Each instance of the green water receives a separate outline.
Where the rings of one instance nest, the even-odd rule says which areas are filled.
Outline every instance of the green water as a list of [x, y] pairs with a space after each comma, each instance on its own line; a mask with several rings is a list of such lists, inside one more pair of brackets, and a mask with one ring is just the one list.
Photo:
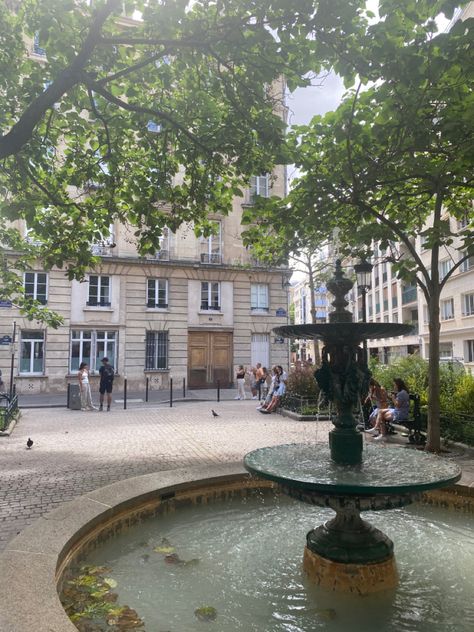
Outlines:
[[[395, 543], [395, 552], [400, 575], [400, 586], [395, 591], [362, 598], [329, 593], [315, 587], [307, 581], [302, 570], [302, 555], [307, 531], [332, 516], [334, 512], [302, 504], [285, 497], [257, 494], [253, 498], [237, 499], [219, 504], [179, 509], [176, 513], [148, 521], [109, 542], [87, 559], [86, 564], [107, 565], [111, 570], [109, 576], [116, 580], [119, 602], [135, 609], [145, 622], [146, 632], [189, 632], [210, 630], [217, 632], [310, 632], [320, 630], [339, 632], [426, 631], [460, 632], [474, 629], [474, 540], [471, 515], [417, 505], [383, 512], [364, 513], [364, 517], [388, 535]], [[217, 610], [216, 620], [208, 622], [199, 621], [194, 613], [200, 606], [211, 606]], [[199, 561], [186, 564], [166, 562], [166, 552], [153, 551], [161, 547], [175, 553], [182, 562]]]

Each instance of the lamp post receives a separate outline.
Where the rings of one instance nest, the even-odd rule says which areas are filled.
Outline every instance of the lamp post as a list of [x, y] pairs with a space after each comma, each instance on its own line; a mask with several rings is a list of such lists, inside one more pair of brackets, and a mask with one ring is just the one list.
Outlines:
[[[353, 266], [356, 274], [358, 288], [362, 296], [362, 318], [363, 322], [367, 322], [366, 296], [371, 287], [371, 276], [373, 265], [364, 258], [357, 264]], [[367, 341], [365, 338], [363, 344], [363, 348], [365, 363], [367, 364], [368, 360]]]

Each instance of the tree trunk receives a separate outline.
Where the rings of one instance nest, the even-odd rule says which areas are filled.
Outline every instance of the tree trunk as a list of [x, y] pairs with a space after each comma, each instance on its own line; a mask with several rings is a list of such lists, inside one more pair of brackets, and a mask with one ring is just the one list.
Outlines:
[[439, 287], [433, 288], [428, 306], [429, 314], [429, 361], [428, 374], [429, 378], [428, 387], [428, 432], [426, 450], [432, 452], [439, 452], [441, 447], [440, 440], [440, 376], [439, 357], [440, 323]]
[[[310, 293], [310, 305], [311, 321], [313, 325], [317, 323], [316, 315], [315, 294], [315, 289], [314, 274], [312, 266], [310, 257], [308, 257], [308, 274]], [[317, 338], [313, 338], [314, 356], [313, 361], [316, 366], [321, 366], [321, 356], [320, 352], [319, 341]]]

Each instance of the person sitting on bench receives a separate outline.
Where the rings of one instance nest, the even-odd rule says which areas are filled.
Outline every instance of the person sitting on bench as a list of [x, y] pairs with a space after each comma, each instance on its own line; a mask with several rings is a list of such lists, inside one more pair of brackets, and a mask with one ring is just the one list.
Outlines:
[[271, 399], [267, 406], [266, 404], [258, 411], [264, 414], [269, 414], [273, 412], [277, 409], [280, 404], [282, 398], [286, 391], [286, 386], [285, 381], [287, 377], [283, 370], [282, 366], [275, 366], [274, 371], [275, 377], [272, 395]]
[[378, 413], [380, 409], [383, 409], [388, 407], [387, 391], [380, 383], [373, 378], [370, 378], [369, 385], [369, 392], [363, 404], [365, 405], [372, 404], [372, 410], [369, 415], [368, 419], [368, 423], [371, 428], [375, 425]]
[[410, 401], [408, 388], [401, 378], [397, 378], [393, 380], [394, 390], [391, 394], [391, 399], [394, 407], [384, 408], [379, 410], [374, 428], [366, 431], [373, 434], [378, 434], [374, 440], [385, 440], [387, 433], [387, 426], [389, 423], [407, 421], [409, 414], [409, 403]]

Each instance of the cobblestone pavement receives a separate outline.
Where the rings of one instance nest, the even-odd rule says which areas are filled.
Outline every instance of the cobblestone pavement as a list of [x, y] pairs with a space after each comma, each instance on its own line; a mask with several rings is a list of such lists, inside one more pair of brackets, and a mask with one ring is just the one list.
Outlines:
[[[331, 424], [324, 422], [300, 422], [278, 415], [261, 415], [255, 409], [255, 401], [236, 402], [225, 401], [218, 403], [204, 402], [182, 403], [173, 408], [135, 408], [131, 411], [115, 408], [110, 413], [86, 412], [48, 408], [23, 410], [21, 418], [10, 437], [0, 437], [0, 549], [23, 528], [57, 505], [76, 496], [118, 480], [153, 472], [188, 466], [241, 461], [245, 453], [253, 449], [269, 445], [310, 441], [327, 442], [327, 434]], [[474, 460], [470, 452], [454, 449], [450, 456], [459, 462], [463, 470], [463, 483], [474, 485]], [[25, 449], [28, 436], [34, 440], [32, 450]], [[219, 417], [212, 418], [211, 407], [218, 412]], [[399, 438], [400, 444], [407, 448], [406, 439]]]
[[[228, 402], [219, 403], [199, 402], [180, 404], [173, 408], [134, 408], [132, 412], [116, 409], [108, 413], [72, 411], [65, 409], [23, 409], [20, 420], [10, 437], [0, 437], [0, 549], [23, 528], [57, 505], [78, 495], [121, 479], [152, 472], [202, 464], [241, 461], [245, 453], [255, 448], [274, 444], [327, 440], [328, 424], [323, 422], [298, 422], [279, 415], [262, 415], [255, 410], [256, 401]], [[26, 450], [26, 441], [30, 436], [34, 442], [32, 450]], [[212, 418], [211, 407], [218, 412], [219, 417]]]

